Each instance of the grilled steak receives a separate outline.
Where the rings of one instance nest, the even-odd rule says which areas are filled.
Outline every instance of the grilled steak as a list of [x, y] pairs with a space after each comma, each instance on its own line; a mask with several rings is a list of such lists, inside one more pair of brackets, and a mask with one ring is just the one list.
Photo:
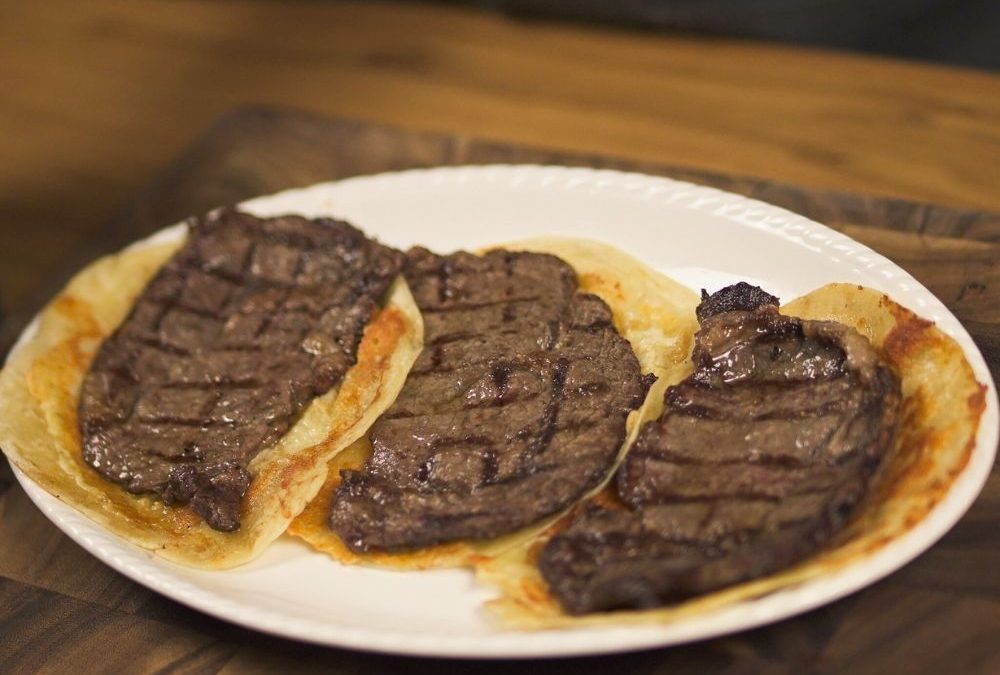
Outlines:
[[566, 529], [552, 538], [539, 554], [540, 571], [565, 609], [573, 614], [612, 609], [653, 607], [774, 572], [810, 554], [830, 538], [864, 496], [874, 474], [891, 445], [900, 403], [899, 382], [863, 336], [843, 324], [784, 317], [777, 312], [777, 299], [744, 283], [705, 297], [698, 311], [700, 325], [693, 356], [695, 373], [666, 392], [663, 416], [645, 425], [615, 477], [616, 503], [586, 505]]
[[627, 414], [642, 402], [648, 384], [629, 345], [613, 328], [609, 307], [595, 296], [576, 292], [575, 273], [566, 263], [550, 255], [496, 251], [480, 257], [463, 252], [441, 257], [419, 247], [408, 254], [405, 275], [425, 320], [425, 346], [396, 401], [371, 429], [372, 454], [360, 471], [343, 471], [330, 516], [330, 526], [352, 550], [402, 550], [463, 538], [488, 538], [511, 532], [563, 509], [606, 477], [625, 438]]
[[83, 382], [78, 416], [86, 464], [133, 493], [158, 493], [166, 503], [186, 502], [216, 530], [238, 530], [240, 500], [250, 484], [249, 460], [283, 436], [312, 399], [337, 385], [354, 362], [362, 333], [379, 300], [403, 265], [403, 254], [374, 242], [346, 223], [324, 219], [311, 221], [297, 216], [261, 219], [232, 210], [222, 210], [192, 224], [189, 239], [147, 285], [124, 323], [104, 342]]

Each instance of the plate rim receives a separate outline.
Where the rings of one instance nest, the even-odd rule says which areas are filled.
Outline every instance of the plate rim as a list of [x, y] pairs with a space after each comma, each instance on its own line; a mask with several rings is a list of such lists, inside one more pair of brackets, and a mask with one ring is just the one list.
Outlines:
[[[963, 325], [942, 302], [904, 269], [851, 237], [787, 209], [716, 188], [637, 172], [537, 164], [492, 164], [420, 168], [357, 176], [285, 190], [239, 202], [239, 207], [250, 208], [358, 183], [370, 190], [392, 191], [401, 183], [428, 181], [432, 184], [509, 181], [513, 186], [538, 180], [546, 188], [558, 185], [568, 190], [581, 188], [633, 192], [648, 200], [660, 199], [694, 210], [708, 210], [717, 216], [782, 237], [809, 238], [812, 243], [834, 248], [869, 270], [879, 270], [903, 289], [929, 298], [918, 314], [933, 320], [960, 344], [979, 381], [987, 387], [986, 404], [969, 461], [942, 499], [915, 527], [872, 555], [822, 577], [759, 598], [738, 603], [669, 624], [533, 631], [502, 630], [479, 636], [447, 636], [394, 629], [378, 630], [291, 616], [278, 611], [225, 597], [213, 590], [172, 575], [167, 562], [107, 532], [68, 505], [43, 490], [11, 463], [15, 477], [47, 518], [91, 554], [120, 573], [161, 594], [217, 618], [255, 630], [311, 643], [380, 653], [457, 658], [530, 658], [577, 656], [621, 652], [686, 643], [736, 632], [795, 616], [858, 591], [906, 565], [944, 536], [974, 503], [991, 471], [999, 435], [996, 386], [983, 356]], [[141, 246], [179, 227], [174, 224], [128, 246]], [[696, 626], [674, 637], [661, 634], [665, 627]], [[31, 334], [32, 321], [9, 352], [8, 359]], [[730, 618], [715, 625], [700, 626], [719, 614]], [[735, 616], [742, 607], [749, 616]]]

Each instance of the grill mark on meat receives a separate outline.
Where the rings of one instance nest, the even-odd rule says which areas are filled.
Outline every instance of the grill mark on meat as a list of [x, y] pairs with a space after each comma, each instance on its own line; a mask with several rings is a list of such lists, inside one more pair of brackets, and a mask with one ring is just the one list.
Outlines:
[[497, 300], [475, 303], [454, 303], [438, 307], [432, 307], [422, 310], [422, 313], [434, 315], [451, 313], [461, 311], [484, 309], [502, 305], [506, 308], [513, 304], [524, 304], [536, 302], [540, 299], [536, 294], [531, 296], [511, 298], [505, 298]]
[[[780, 405], [789, 397], [771, 397], [771, 404], [778, 402], [777, 408], [768, 408], [762, 400], [739, 401], [739, 397], [718, 396], [712, 400], [717, 391], [707, 387], [680, 385], [671, 388], [667, 394], [667, 402], [674, 414], [728, 421], [756, 421], [823, 416], [836, 411], [842, 403], [842, 386], [827, 386], [834, 398], [821, 396], [816, 390], [828, 385], [840, 385], [842, 378], [828, 383], [804, 383], [808, 389], [809, 399], [804, 406], [801, 401], [792, 401], [793, 405]], [[767, 385], [756, 385], [753, 389], [766, 395], [768, 389]], [[791, 383], [782, 388], [785, 392], [794, 391], [795, 383]]]
[[644, 426], [617, 473], [614, 487], [620, 508], [590, 504], [545, 545], [539, 557], [540, 571], [559, 602], [570, 613], [659, 606], [780, 570], [811, 554], [838, 530], [862, 500], [893, 440], [900, 399], [899, 382], [864, 338], [844, 325], [784, 317], [776, 312], [776, 298], [744, 283], [702, 298], [694, 352], [695, 373], [666, 392], [662, 416]]
[[[429, 343], [425, 343], [425, 346], [431, 346], [438, 347], [446, 345], [476, 340], [482, 337], [481, 335], [473, 334], [466, 332], [456, 332], [458, 333], [444, 334], [437, 336]], [[493, 335], [517, 335], [519, 331], [513, 330], [498, 330]]]
[[[238, 354], [259, 353], [267, 352], [267, 350], [261, 346], [256, 344], [248, 344], [244, 345], [223, 345], [218, 347], [217, 351], [221, 353], [234, 353]], [[259, 337], [261, 336], [255, 333], [255, 337]]]
[[[102, 345], [83, 383], [78, 413], [85, 461], [107, 478], [133, 492], [158, 494], [167, 504], [188, 503], [212, 528], [227, 531], [238, 529], [241, 498], [250, 484], [249, 460], [286, 433], [312, 398], [337, 384], [354, 361], [365, 322], [403, 264], [402, 254], [368, 239], [346, 223], [324, 219], [311, 221], [295, 216], [261, 219], [231, 210], [221, 210], [191, 224], [189, 239], [152, 279], [121, 326]], [[348, 321], [347, 334], [324, 329], [323, 338], [339, 344], [336, 354], [304, 339], [328, 315], [333, 323]], [[121, 378], [111, 385], [107, 377]]]
[[[838, 410], [836, 401], [831, 403], [821, 404], [813, 408], [800, 410], [790, 414], [778, 412], [764, 414], [751, 417], [752, 421], [761, 421], [791, 419], [802, 419], [814, 417], [821, 417], [833, 413]], [[729, 416], [724, 413], [720, 414], [695, 406], [688, 406], [681, 408], [674, 408], [675, 414], [679, 416], [687, 416], [705, 419], [712, 419], [720, 421], [742, 421], [747, 418]]]
[[[464, 406], [462, 410], [494, 410], [517, 405], [522, 403], [529, 402], [537, 398], [541, 394], [534, 393], [522, 398], [511, 400], [493, 400]], [[427, 412], [394, 411], [383, 414], [382, 419], [389, 421], [421, 418], [427, 415]]]
[[[648, 384], [628, 343], [615, 332], [607, 306], [596, 297], [577, 293], [574, 273], [564, 262], [548, 255], [495, 251], [478, 257], [464, 252], [441, 257], [419, 248], [409, 252], [405, 274], [425, 319], [425, 349], [394, 404], [371, 428], [372, 453], [360, 471], [343, 471], [330, 513], [330, 526], [354, 551], [410, 549], [465, 538], [490, 538], [522, 528], [566, 507], [599, 482], [612, 466], [624, 438], [627, 413], [641, 402]], [[576, 410], [583, 399], [594, 411], [593, 420]], [[575, 367], [580, 370], [572, 388], [567, 385]], [[457, 310], [463, 313], [452, 321], [445, 317]]]
[[459, 333], [446, 334], [438, 336], [427, 344], [425, 341], [425, 347], [437, 347], [452, 343], [466, 341], [477, 337], [466, 332], [457, 332]]
[[511, 367], [509, 363], [504, 362], [500, 362], [493, 365], [491, 372], [494, 386], [497, 391], [496, 400], [498, 406], [501, 403], [508, 392], [509, 380], [511, 373]]
[[486, 445], [492, 443], [495, 439], [487, 435], [480, 433], [466, 433], [462, 435], [452, 437], [448, 436], [439, 438], [431, 444], [430, 449], [435, 452], [439, 450], [462, 445]]
[[242, 284], [245, 277], [248, 272], [249, 262], [252, 257], [252, 250], [251, 253], [246, 259], [243, 264], [243, 268], [237, 272], [230, 272], [223, 269], [210, 268], [201, 270], [203, 273], [215, 279], [237, 285]]
[[564, 359], [559, 359], [552, 370], [551, 385], [551, 393], [546, 406], [542, 423], [542, 431], [534, 443], [530, 445], [527, 452], [532, 455], [537, 455], [542, 453], [549, 447], [556, 432], [556, 421], [558, 416], [564, 388], [568, 362]]
[[154, 337], [141, 336], [134, 339], [135, 342], [147, 347], [174, 355], [179, 356], [191, 356], [190, 350], [185, 349], [172, 345], [166, 344]]
[[[430, 345], [431, 355], [430, 363], [424, 367], [414, 367], [408, 375], [408, 377], [432, 374], [441, 371], [443, 355], [441, 349], [441, 345]], [[458, 367], [447, 369], [452, 371], [458, 370]]]
[[688, 466], [754, 466], [799, 469], [810, 467], [810, 463], [801, 461], [789, 456], [765, 456], [749, 461], [745, 458], [712, 458], [677, 454], [649, 449], [635, 448], [628, 453], [630, 458], [634, 463], [640, 460]]
[[169, 311], [175, 303], [173, 299], [169, 302], [156, 302], [155, 300], [151, 300], [151, 304], [155, 305], [159, 311], [153, 323], [152, 329], [157, 333], [161, 330], [162, 324]]
[[[199, 306], [193, 303], [186, 303], [181, 300], [177, 300], [172, 302], [167, 306], [167, 310], [179, 309], [202, 318], [213, 320], [217, 318], [217, 314], [210, 310]], [[160, 322], [162, 322], [162, 318], [161, 316]]]
[[[504, 270], [506, 278], [509, 280], [513, 279], [515, 274], [514, 267], [514, 260], [513, 256], [505, 252], [504, 259]], [[515, 315], [514, 309], [516, 305], [512, 302], [508, 302], [503, 305], [501, 317], [504, 322], [514, 321]]]
[[547, 328], [548, 326], [548, 341], [545, 347], [547, 351], [552, 351], [558, 342], [561, 330], [561, 323], [557, 320], [548, 321]]
[[483, 454], [484, 460], [484, 465], [482, 475], [481, 484], [486, 485], [493, 485], [498, 482], [499, 462], [496, 451], [488, 451]]
[[[676, 492], [665, 494], [655, 495], [654, 499], [643, 500], [639, 505], [685, 502], [696, 502], [709, 500], [758, 499], [777, 501], [789, 496], [805, 496], [815, 494], [820, 494], [832, 486], [841, 485], [844, 481], [824, 485], [785, 489], [778, 489], [779, 483], [762, 483], [745, 486], [740, 489], [721, 489], [705, 494], [695, 494], [687, 495]], [[779, 481], [792, 481], [796, 476], [792, 473], [788, 476], [771, 476], [772, 480]], [[678, 465], [681, 470], [691, 466]], [[663, 460], [662, 464], [674, 464]], [[705, 468], [715, 469], [718, 467], [709, 466]], [[727, 466], [732, 467], [740, 465], [732, 464]]]

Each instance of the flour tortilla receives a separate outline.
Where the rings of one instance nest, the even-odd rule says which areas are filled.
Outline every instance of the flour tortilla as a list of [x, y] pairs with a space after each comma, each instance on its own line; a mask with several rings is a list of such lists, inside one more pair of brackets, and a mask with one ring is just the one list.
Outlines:
[[[626, 439], [619, 451], [619, 459], [633, 440], [642, 422], [658, 416], [662, 410], [662, 397], [666, 387], [684, 378], [690, 371], [689, 357], [697, 324], [694, 310], [700, 300], [695, 293], [612, 246], [591, 240], [549, 237], [515, 242], [489, 248], [554, 254], [576, 270], [580, 291], [598, 295], [610, 306], [617, 331], [630, 342], [644, 373], [653, 373], [657, 378], [642, 406], [628, 417]], [[402, 569], [473, 566], [535, 537], [560, 516], [550, 518], [514, 533], [490, 540], [466, 540], [400, 553], [372, 552], [361, 554], [351, 551], [328, 526], [331, 503], [340, 481], [340, 470], [360, 468], [371, 451], [369, 439], [363, 437], [331, 461], [326, 481], [316, 498], [290, 526], [288, 532], [343, 563]]]
[[504, 627], [523, 629], [665, 623], [792, 587], [866, 558], [919, 523], [942, 498], [965, 467], [974, 447], [979, 421], [985, 407], [985, 387], [978, 382], [959, 345], [929, 322], [921, 319], [880, 292], [854, 285], [832, 283], [784, 305], [782, 313], [812, 320], [836, 320], [856, 328], [870, 340], [901, 379], [903, 397], [900, 432], [879, 479], [857, 514], [826, 548], [790, 569], [665, 608], [646, 611], [615, 612], [573, 617], [564, 614], [546, 586], [534, 564], [540, 549], [561, 526], [559, 522], [538, 536], [495, 556], [480, 559], [476, 569], [478, 578], [498, 587], [502, 595], [488, 604], [492, 616]]
[[122, 322], [146, 283], [183, 243], [183, 236], [158, 238], [98, 260], [79, 273], [39, 315], [34, 332], [15, 349], [0, 375], [0, 446], [13, 464], [55, 497], [81, 511], [104, 528], [170, 561], [202, 568], [226, 568], [245, 563], [261, 553], [313, 497], [325, 478], [328, 460], [359, 437], [396, 397], [422, 345], [423, 324], [407, 285], [399, 278], [388, 291], [383, 307], [368, 324], [358, 351], [358, 361], [338, 388], [314, 400], [284, 438], [255, 457], [249, 467], [253, 481], [242, 503], [241, 528], [232, 534], [213, 530], [187, 506], [168, 507], [156, 497], [134, 495], [105, 479], [83, 463], [77, 417], [80, 384], [101, 342]]

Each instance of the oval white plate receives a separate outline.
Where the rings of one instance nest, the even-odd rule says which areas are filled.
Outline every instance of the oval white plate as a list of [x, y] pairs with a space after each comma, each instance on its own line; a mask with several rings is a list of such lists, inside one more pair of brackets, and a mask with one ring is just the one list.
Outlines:
[[[418, 243], [442, 252], [546, 234], [585, 236], [610, 242], [691, 287], [715, 289], [738, 279], [756, 283], [788, 300], [828, 282], [855, 282], [882, 290], [947, 332], [961, 344], [979, 380], [991, 387], [972, 459], [943, 501], [916, 528], [868, 558], [808, 584], [667, 625], [535, 632], [501, 631], [489, 624], [480, 606], [492, 590], [475, 584], [469, 572], [454, 570], [403, 573], [342, 566], [289, 538], [282, 538], [254, 563], [227, 572], [204, 572], [169, 564], [108, 534], [16, 472], [28, 495], [56, 525], [98, 558], [125, 575], [169, 597], [220, 618], [258, 630], [317, 643], [392, 653], [459, 657], [524, 657], [592, 654], [675, 644], [757, 626], [814, 608], [870, 584], [908, 562], [939, 539], [972, 504], [990, 470], [998, 439], [997, 399], [988, 368], [967, 332], [941, 302], [898, 266], [845, 236], [788, 211], [722, 191], [644, 175], [559, 167], [495, 166], [421, 170], [354, 178], [246, 201], [244, 208], [264, 216], [295, 212], [311, 216], [334, 215], [349, 220], [385, 242], [403, 248]], [[180, 236], [179, 227], [156, 236]]]

